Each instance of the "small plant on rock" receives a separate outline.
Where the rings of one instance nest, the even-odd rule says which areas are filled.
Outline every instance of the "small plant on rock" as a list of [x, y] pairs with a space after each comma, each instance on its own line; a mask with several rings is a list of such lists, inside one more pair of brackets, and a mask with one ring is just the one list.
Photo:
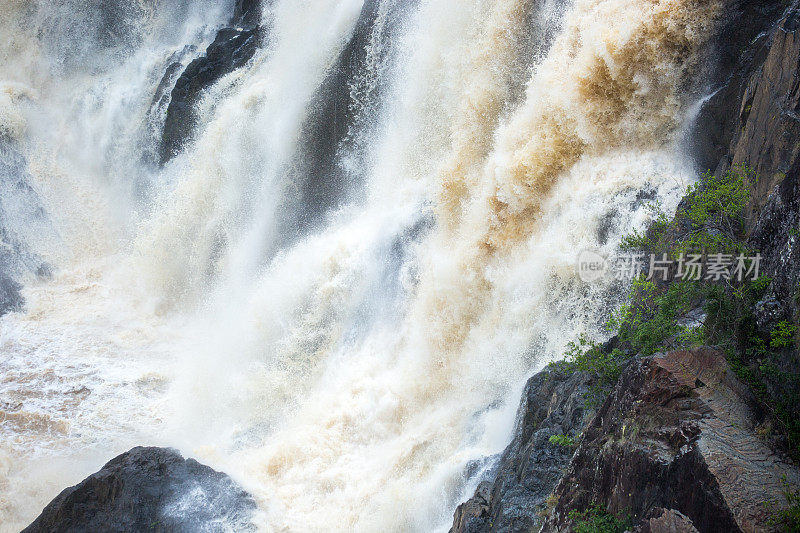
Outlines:
[[595, 504], [583, 511], [572, 510], [569, 514], [569, 518], [573, 521], [574, 525], [573, 529], [575, 533], [622, 533], [628, 529], [631, 525], [631, 521], [629, 517], [620, 518], [609, 512], [599, 504]]
[[562, 447], [573, 448], [576, 446], [576, 440], [573, 438], [566, 435], [560, 434], [556, 434], [549, 437], [549, 442], [552, 444], [557, 445]]
[[785, 320], [778, 323], [775, 329], [771, 333], [771, 337], [770, 346], [778, 349], [790, 346], [797, 327]]

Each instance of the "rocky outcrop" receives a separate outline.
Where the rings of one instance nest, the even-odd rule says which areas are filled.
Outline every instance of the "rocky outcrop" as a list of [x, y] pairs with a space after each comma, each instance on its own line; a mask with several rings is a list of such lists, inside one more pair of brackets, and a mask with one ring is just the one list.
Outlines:
[[763, 268], [773, 279], [771, 290], [758, 313], [767, 329], [780, 319], [791, 319], [800, 313], [798, 298], [800, 289], [800, 3], [795, 1], [777, 26], [766, 60], [748, 85], [739, 112], [741, 127], [731, 146], [731, 164], [751, 167], [758, 175], [749, 217], [750, 225], [749, 246], [762, 255]]
[[756, 319], [761, 321], [759, 328], [764, 331], [771, 331], [780, 320], [791, 320], [800, 315], [800, 239], [800, 160], [796, 160], [780, 184], [774, 188], [759, 216], [748, 241], [749, 246], [760, 253], [762, 257], [762, 269], [770, 275], [772, 282], [769, 293], [756, 308]]
[[778, 530], [769, 523], [775, 510], [785, 505], [783, 494], [784, 477], [792, 486], [800, 485], [800, 471], [785, 457], [775, 451], [758, 433], [759, 425], [765, 418], [749, 389], [737, 380], [720, 351], [709, 347], [695, 350], [678, 351], [637, 360], [624, 372], [615, 389], [589, 425], [567, 472], [554, 491], [555, 507], [545, 526], [544, 531], [564, 531], [570, 528], [569, 512], [600, 503], [611, 513], [630, 516], [644, 528], [652, 523], [688, 520], [697, 530], [705, 532], [764, 531]]
[[31, 525], [24, 529], [23, 533], [100, 531], [107, 532], [153, 531], [183, 532], [254, 531], [250, 518], [255, 506], [253, 499], [240, 487], [227, 476], [191, 459], [184, 459], [177, 451], [170, 449], [137, 447], [109, 461], [103, 468], [80, 483], [61, 492]]
[[502, 454], [486, 480], [481, 482], [474, 496], [457, 508], [451, 532], [460, 533], [528, 531], [540, 526], [547, 499], [569, 463], [573, 451], [571, 447], [549, 442], [551, 435], [562, 435], [576, 438], [594, 412], [587, 407], [586, 397], [595, 379], [588, 374], [580, 372], [567, 376], [545, 370], [532, 377], [526, 384], [517, 418], [513, 441]]
[[[188, 64], [178, 78], [170, 94], [170, 98], [166, 113], [159, 151], [159, 161], [162, 166], [180, 151], [196, 129], [197, 123], [194, 107], [200, 99], [202, 92], [224, 76], [244, 66], [253, 56], [263, 38], [264, 29], [258, 25], [260, 13], [260, 2], [256, 0], [238, 0], [229, 26], [219, 30], [213, 43], [206, 49], [205, 53]], [[166, 84], [173, 78], [176, 70], [181, 67], [181, 63], [176, 61], [167, 68], [161, 84]], [[159, 101], [162, 97], [157, 92], [154, 106], [158, 107]]]

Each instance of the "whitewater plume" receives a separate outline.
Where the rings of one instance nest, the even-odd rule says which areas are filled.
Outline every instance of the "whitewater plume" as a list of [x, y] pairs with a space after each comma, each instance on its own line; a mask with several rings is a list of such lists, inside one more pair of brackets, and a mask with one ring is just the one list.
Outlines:
[[[0, 318], [0, 524], [18, 530], [64, 485], [72, 484], [112, 455], [138, 444], [171, 445], [231, 474], [259, 499], [258, 525], [268, 531], [428, 531], [447, 526], [455, 503], [474, 483], [487, 458], [507, 445], [521, 384], [579, 333], [601, 336], [599, 318], [624, 292], [621, 283], [581, 284], [573, 267], [580, 249], [614, 252], [623, 234], [646, 225], [649, 199], [674, 209], [692, 170], [676, 147], [691, 103], [682, 90], [698, 75], [698, 60], [724, 3], [704, 0], [474, 0], [459, 2], [376, 0], [263, 1], [244, 29], [235, 25], [241, 5], [197, 0], [161, 10], [150, 3], [77, 2], [66, 7], [16, 1], [4, 7], [2, 55], [0, 132], [16, 144], [13, 166], [4, 150], [1, 170], [26, 181], [49, 232], [48, 240], [22, 235], [28, 256], [48, 265], [48, 276], [36, 275], [37, 262], [9, 273], [19, 283], [26, 307]], [[188, 121], [176, 120], [169, 128], [188, 127], [163, 161], [156, 161], [175, 86], [190, 79], [222, 32], [265, 28], [251, 54], [194, 93]], [[28, 215], [3, 213], [1, 229], [32, 228]], [[71, 28], [89, 28], [99, 28], [79, 39]]]

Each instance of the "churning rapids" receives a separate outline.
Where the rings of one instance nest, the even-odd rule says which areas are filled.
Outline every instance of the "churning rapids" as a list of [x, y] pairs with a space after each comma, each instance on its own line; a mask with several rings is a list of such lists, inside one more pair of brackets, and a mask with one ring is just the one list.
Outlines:
[[58, 492], [133, 445], [170, 445], [234, 477], [259, 500], [258, 525], [268, 531], [427, 531], [448, 528], [456, 504], [473, 491], [488, 458], [508, 444], [524, 379], [560, 354], [579, 333], [601, 336], [600, 317], [621, 298], [625, 287], [610, 280], [586, 286], [578, 279], [575, 264], [580, 249], [616, 250], [623, 234], [646, 226], [649, 200], [673, 210], [695, 170], [685, 155], [683, 137], [703, 92], [704, 50], [721, 6], [713, 0], [264, 0], [258, 13], [259, 43], [251, 58], [204, 89], [194, 106], [195, 123], [177, 152], [159, 161], [170, 88], [188, 63], [200, 56], [234, 15], [234, 0], [63, 0], [3, 0], [0, 12], [0, 282], [7, 293], [19, 285], [23, 303], [0, 318], [0, 531], [15, 531], [29, 523]]

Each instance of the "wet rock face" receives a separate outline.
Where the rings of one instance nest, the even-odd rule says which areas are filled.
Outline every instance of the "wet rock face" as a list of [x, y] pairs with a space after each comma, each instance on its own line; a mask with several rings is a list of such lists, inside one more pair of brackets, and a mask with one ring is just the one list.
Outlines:
[[[290, 171], [295, 188], [280, 217], [285, 223], [280, 232], [292, 240], [303, 233], [315, 229], [329, 211], [336, 208], [356, 185], [357, 177], [351, 176], [347, 168], [364, 168], [366, 163], [356, 164], [351, 162], [364, 157], [354, 137], [355, 133], [366, 129], [377, 110], [380, 92], [385, 82], [383, 72], [391, 59], [389, 55], [390, 43], [396, 39], [396, 32], [404, 11], [412, 7], [417, 0], [365, 0], [351, 37], [329, 68], [324, 79], [312, 98], [306, 118], [301, 127], [300, 138]], [[343, 162], [344, 152], [351, 161], [349, 165]]]
[[762, 270], [768, 273], [773, 280], [770, 293], [762, 305], [756, 307], [756, 320], [764, 322], [764, 328], [771, 330], [779, 320], [790, 319], [800, 314], [800, 225], [800, 158], [788, 172], [785, 179], [773, 190], [759, 216], [748, 242], [751, 248], [758, 251], [762, 256]]
[[795, 2], [782, 19], [774, 33], [767, 57], [760, 69], [751, 79], [744, 94], [739, 111], [739, 115], [742, 126], [731, 147], [732, 164], [750, 166], [759, 176], [754, 193], [753, 212], [758, 213], [765, 204], [769, 195], [789, 171], [795, 167], [800, 151], [797, 142], [800, 136], [800, 3]]
[[568, 435], [574, 437], [580, 432], [593, 413], [587, 409], [585, 396], [593, 382], [591, 377], [583, 372], [563, 377], [544, 370], [531, 378], [525, 388], [513, 440], [503, 453], [488, 479], [480, 484], [474, 496], [456, 509], [451, 533], [506, 532], [526, 531], [538, 527], [541, 523], [546, 500], [568, 465], [573, 452], [572, 448], [548, 442], [551, 435]]
[[261, 0], [237, 0], [234, 11], [233, 18], [233, 24], [250, 29], [256, 27], [260, 23], [261, 7]]
[[355, 117], [349, 84], [355, 82], [358, 71], [365, 66], [370, 37], [376, 21], [380, 0], [367, 0], [364, 4], [351, 39], [339, 55], [313, 99], [309, 115], [302, 128], [301, 153], [297, 155], [301, 164], [300, 181], [302, 200], [310, 212], [318, 212], [336, 204], [344, 182], [336, 160], [341, 143], [346, 139]]
[[20, 294], [21, 286], [15, 280], [7, 275], [0, 272], [0, 316], [6, 313], [20, 310], [25, 302]]
[[[170, 102], [167, 111], [160, 148], [160, 165], [164, 164], [177, 154], [192, 135], [197, 125], [194, 107], [198, 102], [203, 90], [209, 87], [221, 78], [246, 64], [253, 56], [257, 48], [259, 40], [259, 29], [244, 30], [236, 28], [224, 28], [218, 32], [215, 40], [207, 49], [204, 55], [192, 61], [181, 74], [172, 90]], [[171, 74], [169, 68], [166, 75]]]
[[758, 178], [753, 187], [753, 196], [747, 215], [749, 236], [748, 246], [762, 255], [762, 270], [773, 279], [771, 290], [766, 300], [755, 309], [755, 318], [764, 329], [772, 329], [777, 321], [798, 316], [798, 295], [800, 291], [800, 145], [800, 33], [800, 2], [795, 1], [785, 13], [774, 31], [763, 63], [748, 83], [737, 114], [739, 126], [730, 147], [730, 164], [747, 166], [757, 172]]
[[145, 531], [178, 532], [254, 531], [249, 519], [256, 505], [247, 493], [227, 476], [191, 459], [185, 459], [173, 449], [137, 447], [111, 460], [98, 472], [90, 476], [77, 485], [66, 489], [53, 500], [33, 523], [25, 529], [23, 533], [100, 531], [113, 532]]
[[610, 513], [630, 514], [638, 531], [670, 531], [666, 526], [673, 524], [680, 531], [726, 532], [743, 531], [769, 531], [777, 529], [768, 522], [774, 511], [769, 505], [783, 506], [782, 481], [784, 476], [794, 485], [800, 484], [800, 471], [756, 434], [763, 415], [749, 390], [735, 378], [720, 351], [710, 347], [659, 355], [634, 361], [623, 373], [616, 387], [589, 425], [565, 475], [553, 493], [557, 502], [542, 531], [566, 531], [570, 526], [569, 511], [586, 509], [592, 503], [601, 502]]
[[[162, 166], [178, 153], [194, 133], [197, 123], [194, 107], [200, 99], [202, 92], [224, 76], [245, 65], [254, 55], [263, 37], [264, 30], [259, 26], [261, 10], [261, 0], [238, 0], [229, 27], [219, 30], [213, 43], [206, 49], [205, 54], [189, 63], [178, 78], [171, 92], [169, 104], [167, 108], [159, 151], [159, 162]], [[168, 67], [162, 83], [173, 78], [175, 69], [181, 68], [178, 61]]]
[[701, 170], [714, 170], [727, 152], [737, 129], [738, 113], [745, 89], [753, 74], [764, 61], [769, 48], [772, 28], [786, 7], [786, 0], [766, 0], [755, 2], [748, 0], [729, 0], [726, 4], [718, 30], [707, 53], [708, 74], [702, 81], [709, 85], [703, 89], [712, 92], [711, 96], [702, 106], [689, 135], [690, 148]]

